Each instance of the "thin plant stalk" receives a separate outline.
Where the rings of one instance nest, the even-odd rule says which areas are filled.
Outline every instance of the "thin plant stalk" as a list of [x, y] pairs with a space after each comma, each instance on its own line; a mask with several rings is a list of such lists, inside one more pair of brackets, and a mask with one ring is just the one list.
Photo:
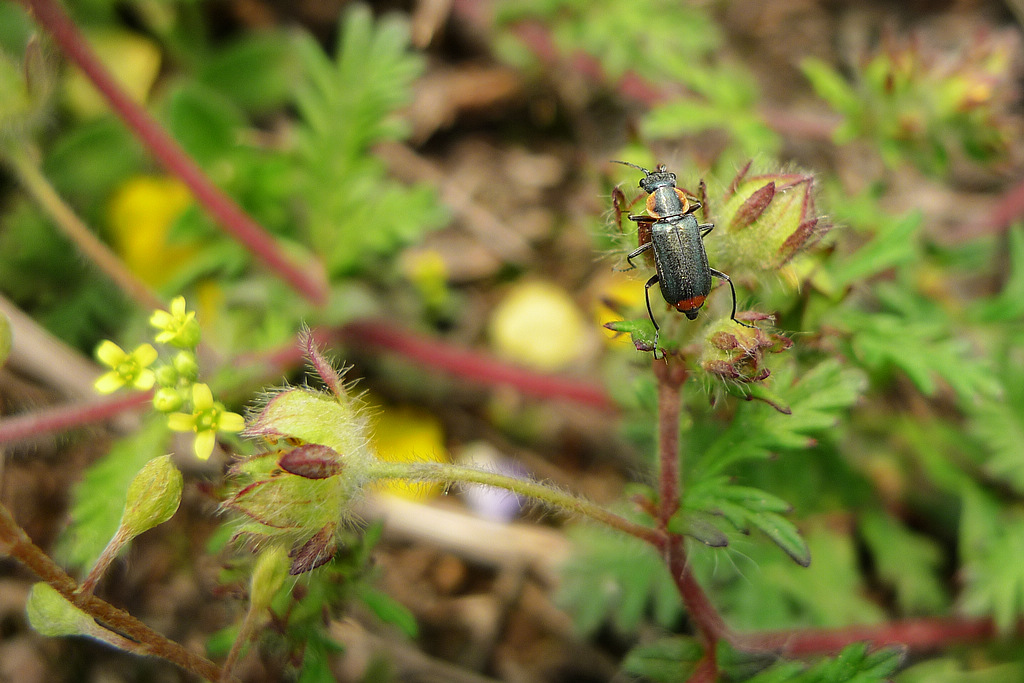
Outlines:
[[167, 660], [185, 670], [210, 681], [221, 680], [222, 670], [211, 661], [186, 649], [177, 643], [156, 632], [128, 613], [92, 595], [81, 591], [81, 587], [48, 556], [30, 540], [6, 507], [0, 504], [0, 550], [21, 563], [48, 584], [76, 607], [92, 616], [107, 628], [138, 643], [138, 652]]
[[10, 163], [23, 187], [77, 249], [124, 292], [139, 303], [144, 308], [164, 308], [166, 304], [145, 284], [130, 271], [119, 257], [110, 250], [60, 196], [42, 172], [32, 150], [19, 146], [8, 155]]

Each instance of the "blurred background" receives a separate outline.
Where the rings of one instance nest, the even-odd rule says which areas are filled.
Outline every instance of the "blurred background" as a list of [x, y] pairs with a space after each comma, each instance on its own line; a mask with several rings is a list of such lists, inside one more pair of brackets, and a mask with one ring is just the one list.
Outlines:
[[[712, 322], [729, 314], [729, 295], [717, 289], [693, 324], [651, 298], [665, 339], [674, 340], [694, 374], [684, 390], [683, 450], [736, 462], [724, 475], [785, 498], [815, 557], [810, 570], [798, 566], [758, 533], [693, 555], [695, 569], [728, 622], [739, 631], [883, 623], [906, 618], [951, 617], [982, 628], [976, 641], [940, 634], [922, 651], [913, 650], [896, 681], [1024, 681], [1024, 650], [1016, 632], [1024, 604], [1024, 267], [1020, 2], [971, 0], [916, 2], [566, 0], [374, 2], [239, 0], [72, 0], [62, 5], [117, 83], [272, 240], [269, 257], [196, 193], [182, 169], [162, 162], [141, 126], [125, 121], [21, 2], [0, 2], [0, 299], [14, 333], [13, 354], [0, 372], [0, 498], [35, 541], [74, 573], [94, 559], [110, 514], [96, 499], [123, 499], [126, 477], [156, 452], [172, 452], [187, 481], [182, 507], [172, 521], [140, 537], [103, 582], [100, 594], [187, 647], [223, 658], [236, 631], [242, 588], [224, 549], [231, 532], [217, 509], [230, 456], [253, 448], [229, 438], [207, 463], [190, 458], [189, 442], [160, 440], [135, 407], [101, 422], [3, 432], [3, 424], [89, 399], [99, 369], [92, 350], [108, 337], [129, 349], [147, 338], [146, 321], [155, 305], [183, 293], [203, 327], [202, 371], [231, 409], [244, 413], [265, 388], [306, 381], [296, 335], [308, 325], [365, 395], [382, 458], [472, 463], [541, 480], [626, 510], [636, 482], [651, 483], [656, 400], [643, 291], [652, 265], [621, 273], [637, 229], [613, 210], [613, 189], [635, 201], [639, 171], [609, 161], [668, 166], [719, 227], [706, 240], [710, 264], [734, 277], [741, 310], [766, 315], [794, 347], [766, 361], [766, 382], [710, 362], [705, 338]], [[489, 490], [397, 485], [366, 498], [344, 559], [305, 591], [318, 596], [307, 631], [289, 633], [239, 665], [242, 680], [600, 681], [658, 677], [627, 654], [659, 637], [691, 630], [666, 571], [641, 543], [595, 530]], [[0, 681], [188, 681], [170, 663], [131, 657], [83, 639], [41, 637], [28, 627], [23, 606], [33, 577], [11, 559], [0, 559]], [[763, 257], [744, 250], [731, 201], [749, 178], [770, 178], [796, 221], [781, 250]]]

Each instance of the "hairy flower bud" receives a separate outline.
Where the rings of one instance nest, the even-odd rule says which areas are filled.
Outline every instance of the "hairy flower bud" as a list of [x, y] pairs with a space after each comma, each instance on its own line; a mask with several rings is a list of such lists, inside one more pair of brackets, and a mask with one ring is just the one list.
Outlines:
[[816, 213], [813, 179], [811, 175], [789, 173], [777, 173], [749, 176], [750, 163], [734, 179], [724, 202], [715, 215], [716, 233], [720, 230], [722, 234], [715, 242], [708, 241], [708, 248], [716, 250], [716, 264], [720, 259], [762, 270], [774, 270], [785, 264], [796, 254], [814, 244], [827, 230], [827, 223]]
[[787, 349], [793, 344], [788, 338], [768, 333], [762, 329], [744, 327], [727, 320], [724, 320], [710, 328], [703, 346], [700, 362], [701, 367], [707, 372], [725, 379], [742, 382], [756, 382], [764, 380], [771, 374], [765, 363], [765, 354], [777, 353]]

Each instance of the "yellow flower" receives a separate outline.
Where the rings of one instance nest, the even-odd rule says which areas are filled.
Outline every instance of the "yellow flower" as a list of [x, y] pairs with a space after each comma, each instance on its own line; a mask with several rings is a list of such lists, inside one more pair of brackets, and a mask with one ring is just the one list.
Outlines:
[[173, 225], [193, 201], [186, 186], [176, 178], [157, 176], [137, 176], [128, 179], [116, 189], [108, 204], [108, 220], [114, 247], [134, 274], [151, 286], [160, 287], [183, 266], [194, 258], [197, 248], [195, 244], [171, 240], [169, 234]]
[[173, 413], [168, 416], [168, 426], [175, 431], [193, 431], [196, 435], [193, 447], [195, 455], [202, 460], [208, 459], [213, 451], [217, 432], [240, 432], [244, 427], [244, 420], [241, 415], [225, 410], [223, 404], [214, 401], [210, 387], [202, 382], [193, 385], [192, 399], [193, 413]]
[[172, 300], [169, 311], [157, 310], [150, 316], [149, 324], [161, 331], [155, 337], [156, 342], [186, 349], [194, 348], [199, 343], [200, 331], [198, 323], [195, 319], [196, 311], [187, 311], [185, 297], [179, 296]]
[[[425, 461], [448, 462], [449, 456], [444, 441], [444, 430], [439, 420], [428, 412], [414, 408], [399, 407], [386, 409], [374, 419], [372, 442], [378, 457], [386, 462], [421, 462]], [[442, 489], [439, 485], [394, 480], [380, 485], [380, 489], [408, 499], [422, 500], [437, 494]]]
[[98, 393], [109, 394], [125, 386], [144, 391], [149, 390], [155, 384], [155, 373], [147, 368], [157, 359], [157, 352], [154, 347], [148, 344], [141, 344], [129, 354], [111, 341], [105, 340], [97, 347], [96, 356], [99, 361], [111, 369], [96, 380], [94, 387]]

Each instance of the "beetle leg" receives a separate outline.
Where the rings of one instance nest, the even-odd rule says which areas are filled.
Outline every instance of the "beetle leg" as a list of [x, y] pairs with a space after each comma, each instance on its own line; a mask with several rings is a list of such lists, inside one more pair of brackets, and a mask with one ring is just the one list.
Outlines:
[[638, 256], [648, 250], [653, 246], [653, 242], [647, 242], [626, 256], [629, 264], [629, 268], [620, 270], [620, 273], [637, 268], [635, 264], [633, 264], [632, 259]]
[[702, 239], [714, 229], [714, 224], [699, 224], [698, 227], [701, 230], [700, 235]]
[[657, 284], [659, 281], [659, 276], [655, 273], [647, 282], [645, 286], [645, 296], [646, 304], [650, 319], [655, 328], [654, 349], [654, 353], [655, 359], [658, 359], [657, 353], [659, 337], [660, 337], [660, 328], [653, 314], [650, 302], [649, 290], [651, 286]]
[[731, 319], [741, 325], [751, 328], [755, 328], [755, 326], [736, 320], [737, 298], [736, 291], [733, 283], [730, 277], [726, 274], [713, 268], [708, 268], [712, 276], [725, 280], [729, 284], [732, 294], [733, 301]]

